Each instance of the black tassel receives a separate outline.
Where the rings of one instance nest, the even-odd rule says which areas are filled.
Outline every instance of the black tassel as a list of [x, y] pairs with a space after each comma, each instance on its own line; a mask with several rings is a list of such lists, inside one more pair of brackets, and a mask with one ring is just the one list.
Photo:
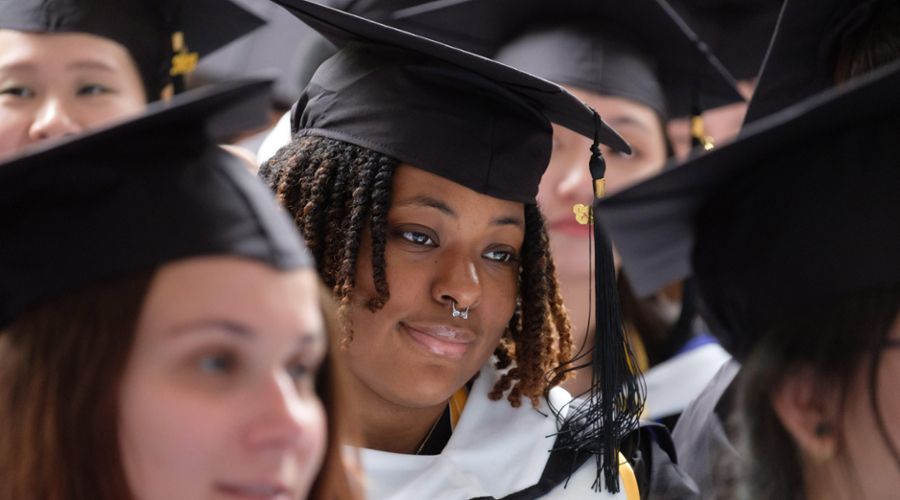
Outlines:
[[[596, 294], [595, 306], [596, 316], [595, 340], [592, 361], [592, 386], [588, 398], [576, 408], [571, 408], [558, 434], [556, 448], [592, 453], [597, 456], [598, 470], [594, 488], [599, 490], [601, 473], [607, 490], [612, 493], [619, 492], [619, 451], [622, 440], [638, 427], [644, 404], [646, 388], [629, 345], [622, 323], [616, 283], [616, 276], [611, 243], [598, 218], [593, 218], [593, 234], [595, 249], [594, 271]], [[599, 148], [599, 133], [602, 123], [599, 114], [594, 111], [596, 132], [589, 169], [594, 180], [595, 204], [605, 193], [605, 161]]]

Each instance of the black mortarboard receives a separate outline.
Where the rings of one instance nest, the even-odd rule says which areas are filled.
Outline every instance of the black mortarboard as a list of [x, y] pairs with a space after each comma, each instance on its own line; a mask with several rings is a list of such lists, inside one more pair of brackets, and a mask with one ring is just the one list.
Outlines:
[[707, 320], [726, 348], [739, 359], [745, 358], [755, 339], [776, 321], [842, 295], [900, 283], [900, 181], [900, 148], [896, 139], [900, 131], [900, 64], [893, 64], [749, 125], [740, 140], [621, 192], [601, 202], [596, 211], [631, 261], [625, 268], [670, 270], [682, 278], [691, 268], [708, 311]]
[[557, 83], [577, 86], [596, 93], [623, 97], [645, 104], [662, 116], [678, 117], [743, 100], [731, 76], [669, 5], [663, 0], [566, 0], [551, 2], [544, 0], [438, 0], [395, 13], [393, 18], [398, 26], [495, 59]]
[[[489, 196], [534, 205], [540, 179], [549, 162], [552, 145], [552, 122], [594, 139], [590, 167], [596, 192], [602, 195], [605, 164], [598, 145], [602, 143], [620, 151], [629, 152], [629, 145], [592, 110], [560, 86], [489, 59], [306, 0], [275, 0], [341, 49], [320, 67], [294, 108], [292, 119], [292, 134], [328, 137], [371, 149]], [[607, 488], [618, 489], [618, 446], [621, 438], [634, 428], [642, 399], [634, 396], [637, 379], [620, 322], [611, 249], [602, 228], [595, 227], [598, 294], [598, 347], [593, 353], [606, 365], [602, 402], [592, 396], [584, 407], [570, 411], [567, 423], [555, 446], [600, 455]], [[602, 419], [602, 432], [596, 431]]]
[[756, 79], [770, 44], [784, 1], [780, 0], [671, 0], [672, 5], [685, 20], [710, 47], [713, 52], [734, 77], [740, 80]]
[[302, 0], [275, 0], [343, 50], [320, 67], [293, 110], [292, 132], [333, 138], [375, 150], [493, 197], [534, 204], [540, 178], [548, 164], [552, 142], [552, 121], [592, 138], [598, 135], [600, 142], [620, 151], [631, 151], [626, 142], [604, 122], [597, 129], [593, 111], [558, 85], [476, 55], [343, 12]]
[[868, 23], [877, 12], [878, 0], [786, 0], [782, 15], [779, 21], [755, 91], [748, 108], [744, 123], [750, 123], [801, 101], [834, 85], [836, 63], [843, 39]]
[[396, 11], [411, 7], [427, 2], [428, 0], [326, 0], [324, 3], [329, 6], [384, 24], [390, 24], [391, 20], [391, 14]]
[[0, 29], [39, 32], [75, 32], [93, 34], [116, 41], [128, 49], [140, 73], [149, 102], [156, 100], [172, 79], [192, 70], [198, 59], [263, 25], [264, 21], [228, 0], [0, 0]]
[[311, 267], [311, 260], [291, 220], [277, 206], [271, 193], [248, 171], [242, 161], [213, 143], [208, 127], [217, 128], [220, 121], [246, 120], [249, 113], [264, 118], [270, 84], [267, 80], [213, 86], [176, 96], [170, 103], [151, 104], [146, 115], [0, 164], [0, 222], [4, 235], [0, 245], [0, 328], [27, 310], [92, 284], [157, 267], [168, 262], [194, 256], [224, 254], [256, 259], [282, 269]]

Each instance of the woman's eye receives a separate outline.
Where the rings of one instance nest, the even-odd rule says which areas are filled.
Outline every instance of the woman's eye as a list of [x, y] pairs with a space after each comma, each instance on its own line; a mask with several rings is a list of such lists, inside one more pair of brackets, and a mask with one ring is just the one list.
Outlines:
[[506, 251], [493, 251], [485, 254], [485, 257], [491, 260], [504, 263], [513, 262], [516, 260], [514, 255], [510, 252]]
[[225, 374], [233, 372], [235, 370], [237, 363], [234, 356], [227, 354], [219, 354], [217, 355], [210, 355], [204, 356], [199, 360], [200, 369], [204, 372], [212, 374]]
[[103, 85], [99, 84], [87, 84], [79, 88], [77, 95], [85, 95], [90, 96], [111, 93], [111, 89]]
[[15, 97], [24, 98], [30, 98], [35, 97], [36, 94], [33, 90], [23, 86], [11, 86], [4, 88], [0, 89], [0, 95], [11, 95]]
[[432, 238], [425, 234], [409, 231], [404, 231], [400, 232], [401, 236], [409, 241], [418, 245], [436, 246]]

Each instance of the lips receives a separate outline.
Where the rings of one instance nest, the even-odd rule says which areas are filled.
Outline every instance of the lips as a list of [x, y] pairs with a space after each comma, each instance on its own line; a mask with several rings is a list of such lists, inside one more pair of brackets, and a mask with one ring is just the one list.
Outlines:
[[550, 230], [571, 236], [586, 237], [590, 236], [591, 232], [591, 225], [587, 224], [581, 224], [575, 220], [573, 213], [572, 217], [563, 219], [555, 222], [550, 226]]
[[226, 497], [243, 500], [293, 500], [294, 496], [292, 492], [283, 486], [273, 483], [245, 483], [237, 484], [234, 483], [230, 484], [220, 484], [217, 488], [219, 492], [223, 493]]
[[470, 344], [477, 338], [473, 331], [440, 325], [410, 325], [401, 323], [402, 329], [417, 343], [433, 354], [447, 358], [458, 358], [464, 355]]

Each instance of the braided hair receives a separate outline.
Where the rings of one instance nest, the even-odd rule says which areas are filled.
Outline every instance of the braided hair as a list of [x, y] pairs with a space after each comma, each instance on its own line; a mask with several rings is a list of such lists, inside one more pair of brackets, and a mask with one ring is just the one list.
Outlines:
[[[373, 312], [381, 309], [390, 297], [384, 256], [387, 237], [387, 216], [390, 209], [393, 175], [400, 162], [393, 158], [365, 148], [337, 140], [315, 136], [298, 136], [261, 167], [259, 175], [275, 192], [298, 226], [316, 260], [318, 271], [338, 302], [338, 316], [345, 330], [344, 348], [352, 341], [353, 330], [349, 319], [353, 291], [355, 287], [361, 238], [368, 228], [372, 244], [372, 265], [376, 294], [366, 305]], [[569, 376], [569, 372], [558, 368], [568, 363], [572, 356], [572, 340], [569, 320], [563, 305], [543, 217], [537, 206], [525, 204], [525, 234], [521, 255], [518, 290], [518, 305], [495, 352], [497, 369], [507, 370], [489, 394], [491, 400], [499, 401], [508, 390], [507, 398], [513, 407], [520, 407], [522, 397], [527, 397], [535, 408], [540, 407], [540, 398]]]

